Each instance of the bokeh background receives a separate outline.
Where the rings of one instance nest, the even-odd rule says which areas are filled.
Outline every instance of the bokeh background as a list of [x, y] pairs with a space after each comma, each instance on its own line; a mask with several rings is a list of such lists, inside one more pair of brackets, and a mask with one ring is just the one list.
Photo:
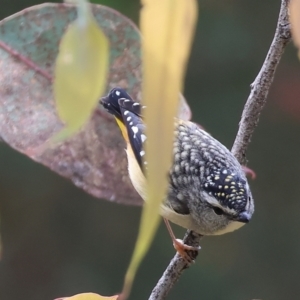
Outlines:
[[[135, 243], [141, 208], [124, 206], [93, 198], [49, 170], [0, 143], [0, 200], [1, 232], [4, 250], [0, 266], [0, 300], [49, 300], [62, 296], [91, 291], [109, 295], [120, 291], [124, 275]], [[257, 172], [257, 179], [251, 183], [256, 205], [256, 212], [251, 223], [235, 233], [217, 237], [204, 238], [197, 262], [182, 277], [167, 299], [217, 299], [221, 300], [280, 299], [298, 299], [300, 292], [300, 160], [300, 66], [294, 46], [289, 44], [279, 67], [258, 127], [248, 151], [249, 166]], [[242, 109], [250, 90], [249, 86], [259, 71], [273, 37], [280, 5], [280, 0], [201, 0], [199, 20], [186, 80], [185, 94], [193, 110], [193, 119], [202, 125], [217, 138], [230, 148], [236, 134]], [[174, 253], [168, 233], [162, 224], [150, 252], [140, 268], [134, 287], [131, 299], [146, 299]], [[98, 2], [119, 10], [137, 23], [140, 5], [138, 0], [104, 0]], [[39, 2], [32, 0], [1, 0], [0, 19]], [[174, 226], [178, 237], [183, 236], [184, 230]]]

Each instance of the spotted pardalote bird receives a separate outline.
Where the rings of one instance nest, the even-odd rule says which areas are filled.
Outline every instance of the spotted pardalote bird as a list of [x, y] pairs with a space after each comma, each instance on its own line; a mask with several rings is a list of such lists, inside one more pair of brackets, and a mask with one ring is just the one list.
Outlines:
[[[203, 235], [220, 235], [237, 229], [249, 222], [254, 211], [254, 204], [251, 192], [244, 172], [240, 164], [228, 149], [204, 130], [200, 129], [198, 125], [191, 122], [177, 119], [175, 123], [175, 129], [173, 159], [173, 165], [169, 173], [169, 189], [168, 194], [162, 205], [161, 212], [162, 216], [174, 223]], [[143, 121], [143, 110], [147, 108], [134, 101], [124, 89], [114, 88], [107, 95], [101, 99], [101, 103], [105, 109], [115, 117], [118, 124], [127, 143], [127, 151], [129, 175], [133, 185], [142, 198], [145, 199], [145, 178], [144, 174], [148, 163], [144, 160], [145, 152], [143, 146], [147, 138], [145, 132], [145, 125]]]

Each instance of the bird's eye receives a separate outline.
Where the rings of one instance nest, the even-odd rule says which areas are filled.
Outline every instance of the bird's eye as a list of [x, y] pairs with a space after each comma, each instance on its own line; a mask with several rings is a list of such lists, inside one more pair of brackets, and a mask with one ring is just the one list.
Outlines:
[[218, 215], [223, 215], [224, 213], [224, 212], [221, 208], [217, 207], [213, 207], [214, 212]]

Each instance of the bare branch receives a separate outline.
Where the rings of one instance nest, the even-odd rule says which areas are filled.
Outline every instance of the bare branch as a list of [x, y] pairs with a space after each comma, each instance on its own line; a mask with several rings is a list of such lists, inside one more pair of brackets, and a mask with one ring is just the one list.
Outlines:
[[286, 46], [291, 41], [291, 35], [290, 26], [288, 18], [288, 6], [289, 0], [282, 0], [277, 26], [274, 37], [267, 55], [262, 67], [259, 73], [254, 81], [251, 85], [251, 91], [244, 108], [239, 126], [239, 129], [234, 144], [232, 148], [232, 152], [241, 164], [246, 164], [246, 151], [249, 144], [255, 128], [258, 123], [260, 114], [266, 102], [267, 96], [274, 77], [275, 72], [282, 55]]
[[[181, 256], [177, 252], [176, 254], [163, 274], [156, 286], [153, 290], [150, 296], [149, 300], [156, 300], [165, 299], [169, 292], [173, 286], [178, 280], [180, 276], [185, 269], [189, 267], [189, 266]], [[185, 235], [184, 239], [184, 243], [190, 245], [194, 247], [199, 247], [199, 243], [202, 236], [192, 231], [188, 230]], [[198, 251], [194, 251], [196, 252], [191, 253], [191, 257], [195, 260], [198, 254]]]
[[[275, 71], [285, 48], [291, 39], [291, 35], [290, 26], [288, 18], [288, 8], [289, 0], [282, 0], [278, 21], [274, 37], [265, 60], [261, 69], [255, 80], [251, 85], [251, 91], [244, 108], [239, 126], [239, 128], [232, 150], [233, 153], [241, 164], [245, 164], [246, 160], [246, 151], [255, 128], [257, 126], [260, 114], [265, 104], [268, 93], [274, 77]], [[171, 289], [177, 281], [184, 270], [189, 267], [181, 257], [177, 253], [170, 263], [150, 295], [149, 300], [160, 300], [165, 299]], [[183, 241], [187, 244], [198, 247], [202, 236], [188, 230]]]

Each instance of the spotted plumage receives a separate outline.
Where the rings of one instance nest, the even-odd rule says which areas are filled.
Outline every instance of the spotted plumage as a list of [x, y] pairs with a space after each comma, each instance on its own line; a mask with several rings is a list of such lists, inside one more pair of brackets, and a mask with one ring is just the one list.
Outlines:
[[112, 114], [125, 126], [128, 139], [137, 161], [143, 171], [147, 163], [144, 159], [145, 152], [143, 149], [143, 144], [146, 140], [145, 130], [145, 126], [142, 120], [141, 111], [144, 107], [137, 102], [134, 102], [128, 94], [122, 89], [115, 88], [110, 91], [109, 95], [106, 100], [102, 100], [102, 104], [105, 109]]
[[[191, 122], [175, 119], [173, 165], [169, 173], [169, 192], [162, 206], [162, 215], [173, 222], [184, 227], [205, 235], [221, 234], [235, 230], [251, 219], [254, 209], [254, 205], [250, 189], [244, 173], [239, 163], [227, 148], [197, 125]], [[142, 118], [143, 106], [136, 102], [122, 89], [117, 88], [111, 90], [107, 96], [101, 99], [101, 103], [109, 112], [115, 116], [127, 142], [127, 151], [129, 167], [129, 175], [134, 186], [141, 196], [145, 198], [144, 188], [145, 184], [144, 172], [147, 162], [143, 160], [145, 155], [144, 144], [147, 139], [145, 133], [145, 125]]]
[[211, 175], [207, 176], [204, 185], [204, 189], [208, 191], [209, 195], [213, 195], [215, 197], [221, 202], [223, 206], [226, 206], [230, 208], [236, 208], [240, 205], [243, 210], [244, 203], [247, 199], [246, 190], [242, 187], [245, 185], [246, 181], [238, 177], [234, 171], [224, 168], [217, 170], [211, 170]]

